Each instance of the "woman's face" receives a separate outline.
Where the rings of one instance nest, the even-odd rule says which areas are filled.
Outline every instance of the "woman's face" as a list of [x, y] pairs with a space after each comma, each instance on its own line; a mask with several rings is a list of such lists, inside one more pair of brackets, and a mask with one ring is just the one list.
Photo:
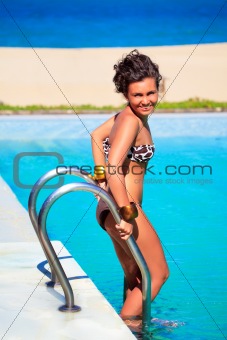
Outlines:
[[141, 81], [131, 83], [128, 87], [128, 92], [126, 96], [125, 96], [135, 114], [139, 116], [144, 116], [148, 115], [153, 112], [155, 106], [158, 100], [158, 92], [155, 79], [150, 77], [146, 77], [148, 78], [145, 78]]

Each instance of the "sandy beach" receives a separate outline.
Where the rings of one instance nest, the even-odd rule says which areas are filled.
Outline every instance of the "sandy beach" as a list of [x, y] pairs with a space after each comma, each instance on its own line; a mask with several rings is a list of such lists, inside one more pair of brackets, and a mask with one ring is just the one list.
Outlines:
[[[0, 102], [12, 105], [29, 105], [33, 104], [52, 105], [77, 105], [90, 104], [99, 106], [108, 105], [122, 105], [125, 101], [121, 95], [115, 93], [112, 81], [114, 72], [113, 65], [125, 54], [129, 52], [134, 48], [109, 48], [85, 49], [7, 48], [0, 48]], [[209, 99], [217, 101], [227, 101], [227, 95], [225, 77], [227, 70], [227, 43], [219, 43], [215, 44], [186, 45], [178, 46], [148, 47], [139, 47], [139, 51], [150, 56], [159, 66], [164, 80], [161, 96], [167, 91], [162, 101], [179, 101], [197, 97], [204, 99]]]

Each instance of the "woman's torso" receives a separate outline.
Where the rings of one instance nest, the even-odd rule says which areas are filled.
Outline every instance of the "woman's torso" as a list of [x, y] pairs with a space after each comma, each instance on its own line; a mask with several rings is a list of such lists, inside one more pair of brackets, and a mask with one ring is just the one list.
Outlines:
[[[126, 188], [128, 195], [130, 201], [133, 201], [142, 204], [143, 188], [144, 178], [148, 162], [152, 157], [154, 153], [154, 145], [150, 131], [148, 123], [143, 123], [138, 117], [139, 126], [138, 133], [136, 136], [132, 147], [125, 159], [122, 166], [117, 168], [118, 172], [124, 175]], [[117, 120], [114, 125], [108, 138], [108, 142], [110, 147], [112, 142], [115, 137], [115, 132], [117, 128]], [[108, 160], [107, 162], [107, 172], [111, 173], [111, 167], [108, 168]], [[107, 157], [107, 153], [105, 149], [105, 140], [104, 143], [104, 150]]]

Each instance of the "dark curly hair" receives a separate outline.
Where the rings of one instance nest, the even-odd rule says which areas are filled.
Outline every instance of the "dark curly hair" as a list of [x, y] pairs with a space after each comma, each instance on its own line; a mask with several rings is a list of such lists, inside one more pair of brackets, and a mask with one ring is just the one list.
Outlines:
[[128, 88], [129, 84], [135, 82], [140, 81], [147, 77], [155, 78], [157, 89], [159, 88], [159, 84], [162, 78], [159, 72], [159, 68], [157, 64], [153, 63], [149, 57], [143, 54], [141, 54], [136, 49], [132, 51], [116, 64], [114, 65], [114, 69], [116, 73], [113, 79], [116, 88], [116, 92], [121, 93], [127, 95]]

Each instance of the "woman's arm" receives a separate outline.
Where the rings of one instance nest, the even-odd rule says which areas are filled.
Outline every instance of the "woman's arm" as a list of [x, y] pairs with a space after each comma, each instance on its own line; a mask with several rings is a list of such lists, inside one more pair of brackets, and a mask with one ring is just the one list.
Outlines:
[[122, 172], [122, 166], [127, 156], [128, 151], [133, 144], [135, 140], [139, 130], [139, 123], [138, 118], [131, 114], [124, 112], [124, 114], [119, 115], [111, 132], [110, 137], [110, 142], [111, 146], [108, 159], [109, 163], [106, 173], [107, 180], [111, 191], [114, 198], [118, 206], [120, 207], [129, 205], [131, 200], [130, 195], [126, 190], [124, 174]]
[[107, 137], [109, 137], [110, 132], [113, 126], [115, 118], [115, 116], [113, 116], [97, 128], [91, 133], [91, 140], [93, 157], [95, 165], [101, 165], [105, 166], [105, 157], [103, 149], [103, 140]]

